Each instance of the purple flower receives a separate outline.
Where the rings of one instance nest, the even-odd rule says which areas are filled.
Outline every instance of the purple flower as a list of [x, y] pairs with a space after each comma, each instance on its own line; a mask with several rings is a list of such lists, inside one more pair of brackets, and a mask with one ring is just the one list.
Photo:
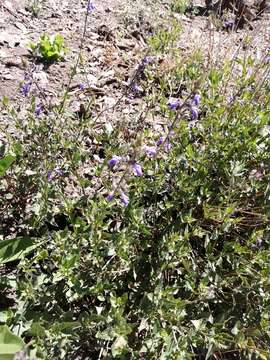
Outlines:
[[142, 60], [142, 64], [145, 65], [150, 64], [154, 62], [156, 58], [155, 56], [147, 56]]
[[226, 21], [225, 20], [224, 25], [225, 29], [230, 30], [232, 30], [234, 26], [234, 21], [230, 20]]
[[165, 151], [169, 152], [170, 151], [172, 147], [171, 143], [167, 140], [164, 146], [165, 150]]
[[131, 90], [135, 93], [137, 94], [143, 92], [143, 89], [139, 86], [138, 85], [133, 83], [131, 86]]
[[121, 197], [121, 201], [126, 207], [129, 203], [129, 199], [127, 195], [123, 192], [121, 192], [120, 199]]
[[191, 119], [193, 120], [197, 120], [199, 116], [199, 113], [198, 108], [194, 107], [191, 107]]
[[144, 149], [147, 155], [151, 157], [154, 157], [155, 156], [157, 152], [156, 147], [152, 146], [145, 146]]
[[31, 84], [29, 83], [24, 83], [21, 88], [21, 92], [25, 95], [23, 96], [28, 96], [30, 89]]
[[43, 107], [41, 103], [40, 103], [36, 106], [35, 110], [35, 114], [36, 116], [40, 116], [43, 111]]
[[88, 0], [87, 11], [88, 14], [92, 13], [95, 9], [95, 7], [92, 1], [93, 0]]
[[261, 171], [254, 169], [250, 172], [249, 177], [249, 179], [254, 180], [261, 180], [263, 177], [263, 173]]
[[82, 90], [86, 89], [85, 88], [84, 84], [80, 83], [79, 85], [79, 89]]
[[108, 202], [109, 200], [109, 202], [113, 200], [114, 199], [114, 195], [115, 194], [112, 193], [108, 194], [107, 199]]
[[56, 175], [63, 176], [63, 170], [62, 172], [61, 168], [57, 167], [52, 170], [49, 170], [47, 174], [48, 180], [50, 182], [54, 179]]
[[139, 164], [135, 163], [134, 165], [133, 163], [133, 169], [136, 176], [142, 176], [143, 174], [141, 166]]
[[162, 145], [164, 141], [164, 137], [162, 136], [161, 136], [156, 143], [157, 146], [161, 146]]
[[146, 65], [153, 63], [155, 61], [156, 57], [152, 56], [147, 56], [142, 59], [142, 60], [138, 65], [137, 69], [137, 73], [138, 75], [142, 75], [144, 72]]
[[53, 176], [53, 171], [51, 170], [49, 170], [47, 174], [48, 181], [50, 182], [53, 180], [54, 174]]
[[233, 95], [227, 97], [228, 104], [229, 103], [230, 104], [236, 99], [235, 96], [231, 96]]
[[258, 238], [255, 243], [255, 245], [254, 243], [251, 247], [254, 249], [259, 249], [263, 247], [264, 246], [264, 242], [263, 239], [259, 238]]
[[112, 155], [114, 156], [108, 161], [108, 166], [111, 168], [115, 166], [117, 164], [122, 160], [122, 157], [116, 155]]
[[168, 103], [168, 108], [171, 110], [176, 110], [180, 107], [180, 103], [179, 100], [174, 100], [176, 101], [170, 100]]
[[193, 101], [195, 105], [195, 106], [199, 106], [201, 98], [199, 94], [197, 92], [194, 96]]
[[54, 170], [56, 174], [61, 175], [59, 176], [63, 176], [63, 172], [61, 168], [57, 167], [54, 169]]

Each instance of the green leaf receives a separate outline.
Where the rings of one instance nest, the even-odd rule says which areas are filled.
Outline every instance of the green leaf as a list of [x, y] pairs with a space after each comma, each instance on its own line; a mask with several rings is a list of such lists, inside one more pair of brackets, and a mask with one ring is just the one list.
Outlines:
[[123, 336], [119, 336], [114, 342], [112, 345], [112, 356], [115, 357], [116, 357], [122, 354], [126, 349], [127, 343], [126, 339]]
[[7, 96], [3, 96], [2, 99], [2, 103], [4, 107], [8, 106], [9, 102], [9, 98]]
[[41, 322], [33, 322], [28, 332], [28, 334], [33, 335], [39, 337], [44, 337], [45, 335], [45, 329], [42, 325]]
[[25, 344], [24, 343], [22, 339], [16, 335], [12, 333], [6, 325], [2, 325], [4, 326], [0, 326], [0, 359], [3, 360], [13, 360], [14, 356], [18, 351], [22, 350]]
[[6, 155], [5, 157], [0, 160], [0, 176], [3, 176], [8, 169], [12, 164], [16, 158], [15, 156], [10, 155]]
[[53, 331], [58, 332], [67, 333], [71, 333], [75, 328], [79, 328], [80, 326], [80, 322], [76, 321], [71, 321], [69, 322], [55, 323], [52, 328], [53, 328]]
[[211, 343], [208, 348], [207, 355], [206, 353], [206, 358], [204, 359], [208, 360], [213, 353], [214, 347], [215, 346]]
[[32, 42], [28, 44], [29, 49], [33, 51], [35, 50], [37, 46]]
[[203, 322], [203, 320], [201, 319], [197, 319], [199, 320], [191, 320], [192, 323], [197, 331], [199, 330]]
[[30, 252], [34, 249], [40, 245], [40, 241], [38, 244], [35, 239], [27, 236], [23, 237], [18, 237], [13, 239], [9, 239], [0, 241], [0, 264], [2, 264], [13, 261], [21, 259], [24, 255]]

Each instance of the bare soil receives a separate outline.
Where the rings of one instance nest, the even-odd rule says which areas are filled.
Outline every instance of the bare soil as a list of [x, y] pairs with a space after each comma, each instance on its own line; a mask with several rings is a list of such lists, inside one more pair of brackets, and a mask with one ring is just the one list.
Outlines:
[[[72, 106], [74, 110], [79, 109], [80, 102], [91, 96], [95, 96], [97, 103], [97, 111], [104, 111], [103, 118], [105, 122], [112, 115], [110, 109], [116, 104], [120, 103], [116, 110], [122, 114], [132, 114], [141, 100], [126, 93], [125, 83], [131, 75], [136, 65], [141, 59], [146, 48], [148, 37], [169, 18], [170, 23], [173, 19], [179, 20], [182, 30], [179, 34], [178, 47], [187, 55], [196, 49], [202, 49], [203, 53], [214, 61], [218, 62], [241, 52], [246, 55], [250, 53], [258, 59], [262, 58], [269, 50], [270, 38], [270, 15], [267, 11], [250, 26], [236, 31], [227, 31], [219, 28], [203, 10], [200, 15], [170, 13], [170, 1], [148, 1], [94, 0], [95, 10], [90, 16], [83, 48], [83, 55], [79, 70], [70, 85], [70, 94], [73, 100]], [[55, 104], [69, 82], [69, 75], [78, 55], [84, 26], [87, 1], [61, 0], [44, 0], [41, 4], [41, 10], [35, 18], [31, 10], [31, 0], [3, 0], [0, 6], [0, 98], [4, 96], [8, 97], [15, 108], [23, 113], [25, 98], [21, 91], [21, 86], [27, 73], [35, 71], [35, 78], [37, 85], [32, 94], [45, 98], [47, 102]], [[45, 66], [34, 59], [28, 49], [28, 45], [31, 41], [36, 42], [43, 33], [52, 34], [59, 33], [63, 35], [69, 51], [64, 61]], [[7, 114], [3, 111], [0, 115], [0, 126], [7, 125]], [[203, 9], [202, 3], [196, 4]], [[85, 85], [83, 91], [81, 85]]]

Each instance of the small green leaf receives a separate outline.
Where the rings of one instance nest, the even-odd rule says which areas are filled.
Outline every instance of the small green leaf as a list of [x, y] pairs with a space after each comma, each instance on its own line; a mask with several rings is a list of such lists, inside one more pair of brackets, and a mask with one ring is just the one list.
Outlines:
[[199, 330], [202, 324], [203, 320], [201, 319], [197, 319], [199, 320], [191, 320], [191, 321], [194, 326], [196, 330]]
[[5, 173], [9, 168], [12, 164], [16, 158], [15, 156], [11, 155], [6, 155], [5, 157], [0, 160], [0, 176], [3, 176]]
[[7, 96], [3, 96], [2, 99], [2, 103], [4, 107], [8, 106], [9, 102], [9, 98]]
[[53, 330], [53, 331], [61, 333], [72, 333], [73, 330], [80, 327], [80, 323], [77, 321], [70, 321], [68, 322], [55, 323], [52, 328]]
[[3, 360], [13, 360], [14, 356], [18, 351], [22, 350], [25, 344], [24, 343], [22, 339], [16, 335], [12, 333], [6, 325], [2, 325], [4, 326], [0, 326], [0, 359]]
[[13, 239], [9, 239], [0, 241], [0, 264], [2, 264], [21, 259], [24, 255], [30, 252], [40, 245], [40, 243], [36, 243], [36, 240], [33, 238], [25, 236], [26, 237], [18, 237]]
[[114, 342], [112, 346], [112, 353], [113, 357], [116, 357], [122, 354], [125, 349], [126, 349], [127, 343], [126, 339], [122, 336], [119, 336]]

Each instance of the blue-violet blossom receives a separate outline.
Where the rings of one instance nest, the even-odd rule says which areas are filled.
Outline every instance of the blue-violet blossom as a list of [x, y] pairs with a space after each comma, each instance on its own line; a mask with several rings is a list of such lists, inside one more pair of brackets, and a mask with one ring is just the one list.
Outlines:
[[168, 108], [171, 110], [175, 110], [179, 109], [180, 105], [180, 104], [179, 100], [174, 100], [176, 101], [170, 100], [168, 103]]
[[156, 143], [157, 146], [161, 146], [162, 145], [164, 141], [164, 137], [162, 136], [161, 136]]
[[143, 64], [145, 65], [150, 64], [154, 62], [156, 58], [155, 56], [146, 56], [142, 61]]
[[121, 156], [113, 155], [113, 156], [108, 162], [108, 166], [111, 168], [115, 166], [117, 164], [122, 160], [122, 157]]
[[95, 7], [92, 1], [93, 0], [88, 0], [87, 11], [88, 13], [92, 13], [95, 9]]
[[121, 192], [121, 197], [120, 195], [121, 201], [126, 207], [129, 203], [129, 199], [127, 195], [123, 192]]
[[29, 83], [24, 83], [21, 88], [21, 90], [24, 95], [24, 96], [28, 96], [30, 89], [31, 84]]
[[191, 119], [193, 120], [197, 120], [199, 116], [199, 113], [198, 108], [194, 107], [192, 107], [191, 110]]
[[234, 21], [230, 20], [224, 22], [224, 26], [226, 30], [232, 30], [234, 26]]
[[134, 165], [133, 163], [133, 169], [136, 176], [142, 176], [143, 174], [141, 166], [139, 164], [135, 163]]
[[172, 147], [171, 143], [167, 140], [165, 144], [164, 145], [165, 151], [169, 152], [170, 151]]
[[60, 175], [61, 176], [64, 174], [61, 168], [57, 167], [54, 169], [54, 170], [56, 174]]
[[47, 174], [48, 180], [50, 183], [53, 179], [53, 171], [51, 170], [49, 170]]
[[52, 170], [49, 170], [47, 174], [48, 180], [50, 182], [54, 179], [55, 175], [63, 176], [62, 175], [64, 174], [62, 170], [60, 169], [62, 168], [57, 167]]
[[156, 147], [152, 146], [145, 146], [144, 149], [147, 155], [151, 157], [154, 157], [156, 155], [157, 151]]
[[40, 116], [43, 111], [43, 107], [41, 103], [40, 103], [36, 106], [35, 110], [35, 114], [36, 116]]
[[196, 106], [199, 106], [201, 97], [200, 96], [197, 92], [194, 96], [193, 101]]
[[139, 86], [137, 84], [133, 83], [131, 86], [131, 89], [134, 93], [139, 94], [137, 93], [142, 93], [143, 91], [143, 89]]
[[114, 194], [112, 193], [110, 194], [108, 194], [107, 199], [107, 201], [112, 201], [114, 198]]

